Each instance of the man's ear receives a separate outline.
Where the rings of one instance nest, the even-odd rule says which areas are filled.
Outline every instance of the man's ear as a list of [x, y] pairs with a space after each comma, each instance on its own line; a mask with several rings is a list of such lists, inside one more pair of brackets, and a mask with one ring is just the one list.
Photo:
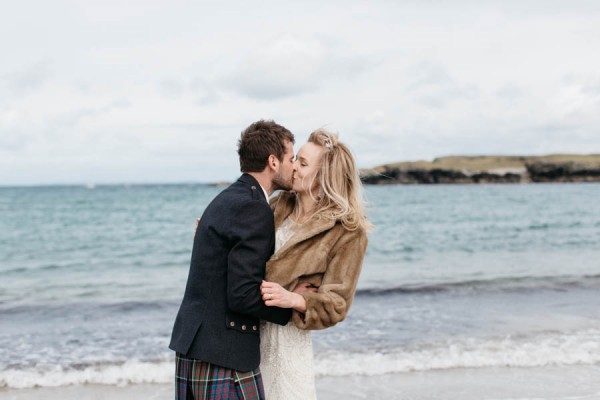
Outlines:
[[278, 169], [279, 164], [279, 160], [275, 155], [271, 154], [268, 159], [268, 164], [267, 162], [268, 167], [275, 171], [279, 170]]

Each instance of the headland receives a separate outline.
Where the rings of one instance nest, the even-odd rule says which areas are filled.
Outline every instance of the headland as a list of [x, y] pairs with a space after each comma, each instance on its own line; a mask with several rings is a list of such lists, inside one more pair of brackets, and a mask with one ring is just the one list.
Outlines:
[[553, 154], [542, 156], [450, 156], [437, 158], [432, 161], [408, 161], [381, 165], [370, 169], [361, 169], [361, 178], [365, 184], [475, 184], [508, 183], [579, 182], [600, 182], [600, 154], [579, 155], [573, 154]]

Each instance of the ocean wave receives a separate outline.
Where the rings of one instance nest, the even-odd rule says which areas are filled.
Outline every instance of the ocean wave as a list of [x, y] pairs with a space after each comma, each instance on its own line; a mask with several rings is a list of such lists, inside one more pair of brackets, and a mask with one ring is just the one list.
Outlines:
[[[421, 371], [467, 368], [508, 367], [534, 367], [600, 364], [600, 328], [571, 332], [547, 332], [529, 336], [486, 338], [456, 338], [420, 346], [382, 349], [362, 352], [349, 352], [341, 350], [329, 350], [315, 353], [315, 372], [318, 377], [362, 375], [370, 376], [394, 373], [407, 373]], [[14, 367], [0, 372], [0, 387], [18, 388], [49, 387], [88, 384], [121, 385], [147, 383], [168, 383], [173, 380], [174, 368], [173, 355], [154, 361], [129, 360], [125, 362], [90, 365], [79, 365], [67, 367], [44, 364], [24, 368]]]
[[595, 275], [571, 276], [544, 276], [534, 277], [530, 276], [518, 277], [505, 277], [493, 279], [481, 280], [468, 280], [452, 282], [444, 282], [428, 284], [411, 284], [389, 287], [362, 288], [357, 290], [357, 296], [382, 296], [398, 294], [429, 294], [447, 292], [462, 292], [467, 291], [474, 292], [478, 291], [521, 292], [526, 292], [538, 290], [567, 290], [577, 288], [600, 288], [600, 274]]
[[123, 363], [91, 365], [77, 368], [71, 367], [40, 365], [33, 368], [23, 369], [8, 369], [0, 372], [0, 387], [18, 388], [49, 387], [89, 384], [122, 385], [148, 383], [168, 383], [173, 379], [174, 369], [174, 364], [172, 360], [165, 360], [153, 362], [148, 362], [136, 360], [130, 360]]
[[[179, 305], [179, 300], [168, 299], [150, 300], [146, 301], [123, 299], [120, 301], [115, 298], [112, 302], [80, 301], [76, 306], [71, 302], [61, 302], [42, 304], [15, 304], [15, 301], [3, 302], [0, 298], [0, 315], [15, 315], [19, 314], [26, 315], [60, 316], [69, 315], [76, 308], [78, 312], [95, 313], [110, 313], [115, 314], [137, 312], [150, 312], [162, 310], [171, 310]], [[74, 298], [82, 299], [88, 296], [92, 297], [93, 291], [84, 291], [72, 296]]]
[[533, 367], [579, 365], [592, 365], [600, 363], [600, 330], [596, 329], [567, 333], [550, 332], [524, 337], [504, 337], [492, 339], [454, 339], [429, 345], [412, 348], [384, 349], [377, 351], [347, 354], [335, 351], [330, 351], [317, 355], [315, 366], [317, 376], [376, 375], [422, 371], [465, 368], [510, 367]]
[[5, 275], [19, 274], [24, 272], [28, 271], [28, 269], [24, 267], [14, 267], [16, 268], [5, 269], [7, 270], [0, 271], [0, 276]]

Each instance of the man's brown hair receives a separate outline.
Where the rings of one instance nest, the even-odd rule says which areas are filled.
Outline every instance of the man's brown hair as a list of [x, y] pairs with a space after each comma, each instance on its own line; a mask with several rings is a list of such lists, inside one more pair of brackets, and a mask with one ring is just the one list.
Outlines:
[[263, 171], [271, 154], [275, 155], [281, 162], [285, 153], [286, 140], [294, 144], [294, 135], [287, 129], [271, 120], [259, 120], [246, 128], [241, 134], [238, 144], [238, 152], [240, 164], [240, 168], [242, 172], [259, 172]]

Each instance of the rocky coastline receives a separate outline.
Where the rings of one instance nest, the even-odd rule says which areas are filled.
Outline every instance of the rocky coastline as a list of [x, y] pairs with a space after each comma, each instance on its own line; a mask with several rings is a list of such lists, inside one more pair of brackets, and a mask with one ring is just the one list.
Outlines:
[[543, 156], [453, 156], [437, 158], [432, 161], [423, 161], [405, 162], [383, 165], [370, 169], [361, 170], [361, 178], [365, 184], [476, 184], [566, 182], [600, 182], [600, 154], [584, 155], [570, 155], [562, 154]]

